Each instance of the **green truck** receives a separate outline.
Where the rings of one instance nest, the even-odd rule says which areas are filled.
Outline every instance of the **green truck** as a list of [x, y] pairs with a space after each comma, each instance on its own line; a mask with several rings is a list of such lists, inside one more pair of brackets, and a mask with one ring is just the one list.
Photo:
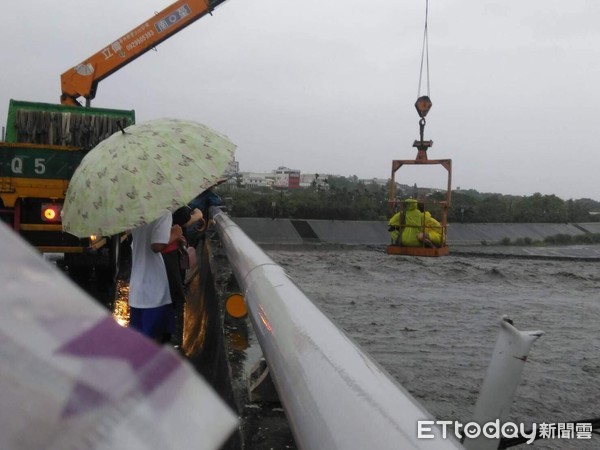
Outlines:
[[81, 239], [62, 231], [61, 211], [70, 178], [84, 155], [98, 143], [123, 127], [136, 123], [134, 111], [99, 108], [86, 108], [11, 100], [8, 113], [5, 142], [0, 142], [0, 218], [16, 232], [43, 253], [64, 253], [64, 263], [72, 275], [81, 276], [89, 274], [94, 267], [99, 275], [115, 277], [118, 270], [120, 245], [126, 235], [110, 236], [92, 236]]

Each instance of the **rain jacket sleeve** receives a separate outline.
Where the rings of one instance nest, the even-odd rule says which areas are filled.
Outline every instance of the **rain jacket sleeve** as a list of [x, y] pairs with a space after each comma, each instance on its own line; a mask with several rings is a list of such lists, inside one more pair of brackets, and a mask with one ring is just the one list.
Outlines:
[[395, 213], [390, 219], [388, 223], [388, 229], [392, 242], [392, 243], [396, 244], [400, 235], [399, 231], [400, 227], [401, 216], [400, 212]]
[[425, 231], [429, 234], [429, 239], [433, 244], [437, 246], [441, 246], [442, 242], [442, 230], [441, 225], [436, 219], [432, 217], [429, 211], [426, 211], [424, 215], [425, 219]]

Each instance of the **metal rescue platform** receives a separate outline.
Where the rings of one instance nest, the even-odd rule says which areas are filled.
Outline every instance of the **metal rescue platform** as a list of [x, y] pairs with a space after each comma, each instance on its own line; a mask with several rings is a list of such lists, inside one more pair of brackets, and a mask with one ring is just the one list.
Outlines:
[[[387, 254], [419, 256], [444, 256], [450, 252], [446, 240], [447, 232], [447, 213], [451, 199], [451, 180], [452, 164], [450, 159], [442, 159], [430, 160], [427, 156], [427, 149], [433, 145], [433, 141], [424, 141], [425, 117], [432, 105], [431, 101], [428, 96], [422, 96], [417, 99], [415, 106], [420, 117], [420, 140], [414, 141], [413, 145], [418, 151], [415, 160], [393, 160], [392, 165], [389, 200], [390, 211], [393, 215], [398, 214], [398, 225], [394, 227], [398, 233], [398, 239], [387, 246]], [[396, 172], [404, 165], [441, 165], [447, 172], [447, 186], [444, 200], [426, 199], [398, 199], [395, 192]], [[418, 202], [421, 215], [419, 224], [409, 223], [406, 219], [407, 204]], [[407, 228], [414, 228], [419, 237], [418, 244], [403, 242], [402, 236]], [[440, 215], [440, 221], [431, 220], [431, 210]], [[437, 236], [437, 243], [429, 239], [429, 234]]]

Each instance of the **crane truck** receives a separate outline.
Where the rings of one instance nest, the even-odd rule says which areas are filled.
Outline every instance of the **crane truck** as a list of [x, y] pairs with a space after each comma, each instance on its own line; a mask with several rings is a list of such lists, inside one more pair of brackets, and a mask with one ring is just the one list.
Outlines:
[[[79, 276], [89, 273], [94, 267], [100, 273], [115, 277], [118, 270], [121, 241], [125, 236], [93, 236], [81, 239], [62, 231], [61, 211], [70, 178], [82, 158], [98, 143], [123, 127], [135, 123], [135, 111], [91, 107], [99, 82], [213, 10], [226, 0], [178, 0], [85, 60], [62, 74], [60, 104], [51, 104], [14, 100], [10, 101], [4, 142], [0, 142], [0, 219], [43, 253], [63, 253], [66, 266], [71, 274]], [[85, 106], [78, 100], [85, 99]]]

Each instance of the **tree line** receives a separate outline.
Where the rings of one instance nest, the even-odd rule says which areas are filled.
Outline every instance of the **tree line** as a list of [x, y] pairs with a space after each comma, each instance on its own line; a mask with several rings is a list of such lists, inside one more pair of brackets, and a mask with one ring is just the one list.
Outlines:
[[[249, 190], [227, 185], [218, 186], [215, 190], [223, 199], [233, 217], [249, 217], [338, 220], [388, 220], [391, 215], [389, 208], [389, 183], [385, 186], [374, 183], [364, 183], [355, 176], [349, 178], [329, 176], [325, 182], [313, 183], [312, 187], [290, 190], [277, 190], [262, 188]], [[452, 191], [451, 205], [448, 211], [448, 222], [481, 223], [540, 223], [595, 222], [600, 221], [600, 214], [590, 214], [596, 211], [600, 212], [600, 202], [588, 198], [563, 200], [555, 195], [544, 195], [537, 193], [530, 196], [518, 196], [493, 193], [481, 193], [475, 190]], [[429, 200], [441, 201], [445, 199], [445, 193], [416, 187], [397, 186], [395, 190], [397, 196], [404, 198], [417, 196], [425, 197]]]

